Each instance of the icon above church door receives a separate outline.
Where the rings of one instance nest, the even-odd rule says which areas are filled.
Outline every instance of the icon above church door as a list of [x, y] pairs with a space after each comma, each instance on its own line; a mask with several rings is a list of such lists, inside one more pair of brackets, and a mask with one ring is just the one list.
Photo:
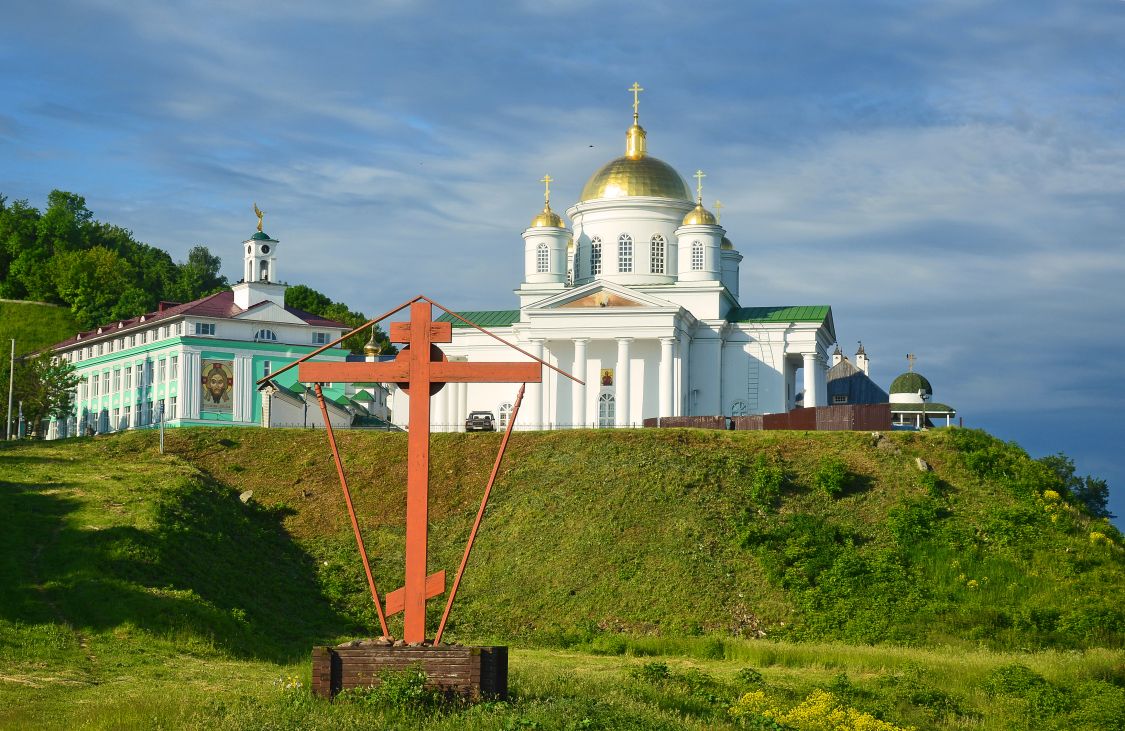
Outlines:
[[612, 387], [614, 384], [614, 368], [600, 369], [600, 381], [602, 387]]

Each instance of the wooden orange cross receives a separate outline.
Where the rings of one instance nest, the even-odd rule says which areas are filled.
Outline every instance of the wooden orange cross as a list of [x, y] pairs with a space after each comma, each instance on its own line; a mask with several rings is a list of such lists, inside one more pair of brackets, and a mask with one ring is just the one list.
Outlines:
[[497, 362], [449, 362], [437, 344], [452, 342], [452, 323], [432, 321], [431, 302], [420, 298], [410, 303], [410, 322], [391, 322], [390, 335], [392, 342], [406, 344], [393, 362], [334, 363], [299, 361], [298, 380], [305, 383], [373, 382], [394, 383], [409, 394], [408, 480], [406, 526], [405, 586], [386, 595], [386, 615], [404, 611], [404, 640], [408, 643], [421, 643], [426, 639], [425, 614], [426, 601], [445, 592], [445, 571], [427, 576], [430, 397], [440, 391], [446, 383], [493, 382], [533, 383], [542, 381], [540, 362], [519, 363]]

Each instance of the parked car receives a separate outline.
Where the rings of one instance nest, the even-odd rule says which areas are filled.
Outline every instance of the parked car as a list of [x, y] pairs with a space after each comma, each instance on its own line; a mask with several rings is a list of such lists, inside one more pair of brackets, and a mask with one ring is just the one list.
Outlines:
[[495, 425], [493, 413], [486, 411], [471, 411], [465, 423], [466, 431], [495, 431]]

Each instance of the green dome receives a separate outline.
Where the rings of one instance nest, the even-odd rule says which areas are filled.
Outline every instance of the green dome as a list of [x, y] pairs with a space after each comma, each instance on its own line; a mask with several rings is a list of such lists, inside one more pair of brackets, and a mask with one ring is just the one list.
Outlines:
[[251, 238], [253, 240], [272, 240], [268, 235], [261, 231], [257, 231], [259, 232], [255, 232]]
[[922, 390], [926, 396], [932, 396], [932, 387], [929, 381], [925, 377], [918, 373], [914, 372], [909, 372], [899, 375], [892, 383], [890, 389], [890, 394], [916, 394]]

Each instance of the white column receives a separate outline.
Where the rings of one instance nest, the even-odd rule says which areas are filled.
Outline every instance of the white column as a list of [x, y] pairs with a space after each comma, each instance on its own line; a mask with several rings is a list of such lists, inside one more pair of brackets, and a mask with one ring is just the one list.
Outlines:
[[[556, 387], [555, 372], [544, 367], [542, 371], [541, 396], [541, 409], [543, 429], [551, 429], [555, 428], [556, 415], [553, 406], [557, 392]], [[551, 361], [550, 350], [545, 340], [539, 357], [550, 364]]]
[[457, 383], [457, 390], [456, 431], [461, 432], [465, 432], [465, 420], [468, 416], [467, 397], [468, 383]]
[[[525, 419], [520, 419], [523, 423], [523, 429], [528, 430], [543, 429], [543, 388], [541, 383], [528, 383], [526, 394], [528, 414]], [[542, 359], [544, 351], [544, 340], [538, 338], [530, 340], [529, 352], [536, 357]]]
[[630, 344], [634, 338], [628, 337], [617, 338], [618, 349], [615, 382], [615, 403], [616, 416], [615, 423], [617, 427], [628, 426], [630, 422], [631, 389], [630, 378]]
[[[184, 415], [192, 419], [200, 419], [200, 400], [201, 356], [198, 351], [184, 353], [184, 379], [183, 383], [184, 389], [183, 399]], [[135, 385], [140, 383], [141, 376], [137, 372], [137, 365], [134, 363], [134, 371]], [[140, 413], [134, 413], [134, 425], [139, 424]], [[136, 409], [136, 399], [134, 395], [132, 406]]]
[[816, 375], [816, 390], [817, 406], [823, 406], [828, 405], [827, 388], [827, 376], [826, 359], [818, 355], [815, 369]]
[[431, 410], [433, 415], [431, 422], [432, 431], [437, 432], [442, 432], [446, 430], [446, 424], [448, 423], [447, 412], [447, 408], [449, 391], [452, 389], [452, 384], [446, 384], [439, 392], [431, 397]]
[[659, 368], [659, 406], [658, 417], [673, 416], [673, 358], [675, 338], [671, 337], [660, 337], [661, 349]]
[[817, 355], [814, 351], [809, 353], [803, 353], [803, 374], [804, 390], [803, 407], [810, 407], [819, 406], [818, 397], [817, 378], [816, 374], [819, 367]]
[[683, 416], [690, 415], [690, 405], [689, 401], [691, 388], [690, 379], [690, 358], [691, 338], [684, 332], [680, 337], [678, 362], [679, 368], [677, 409], [675, 416]]
[[572, 407], [573, 421], [576, 428], [586, 426], [587, 388], [587, 345], [590, 339], [584, 338], [575, 338], [574, 343], [575, 358], [574, 363], [574, 374], [577, 379], [584, 382], [580, 384], [576, 383], [572, 385], [573, 403]]

